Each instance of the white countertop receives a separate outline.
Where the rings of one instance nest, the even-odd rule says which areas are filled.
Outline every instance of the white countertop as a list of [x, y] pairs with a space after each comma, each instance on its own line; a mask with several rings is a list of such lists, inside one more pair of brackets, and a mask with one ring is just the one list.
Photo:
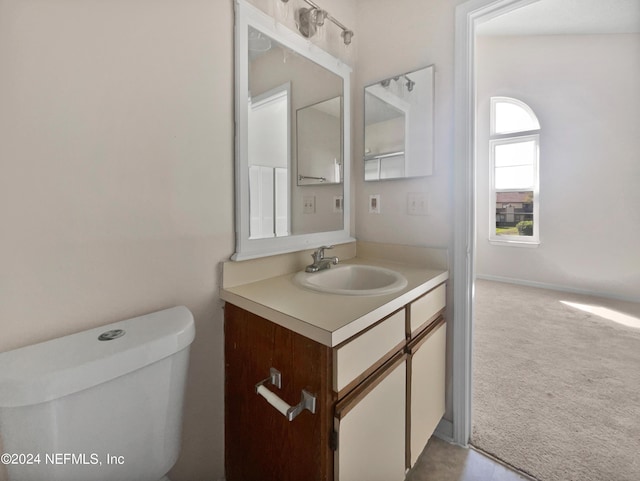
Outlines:
[[448, 271], [443, 269], [428, 269], [423, 267], [383, 260], [353, 258], [340, 264], [365, 264], [388, 268], [404, 274], [409, 284], [400, 291], [392, 294], [375, 296], [353, 296], [321, 293], [301, 287], [293, 281], [294, 273], [278, 276], [263, 280], [221, 289], [220, 296], [223, 300], [269, 320], [293, 331], [330, 347], [334, 347], [442, 283], [448, 279]]

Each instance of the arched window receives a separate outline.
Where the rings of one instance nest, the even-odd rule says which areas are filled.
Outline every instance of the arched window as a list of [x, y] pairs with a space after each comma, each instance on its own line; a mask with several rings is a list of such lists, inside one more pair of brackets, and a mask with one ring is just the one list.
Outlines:
[[539, 148], [540, 124], [531, 107], [516, 99], [505, 97], [492, 97], [490, 116], [490, 185], [491, 191], [490, 240], [494, 243], [533, 245], [539, 244]]

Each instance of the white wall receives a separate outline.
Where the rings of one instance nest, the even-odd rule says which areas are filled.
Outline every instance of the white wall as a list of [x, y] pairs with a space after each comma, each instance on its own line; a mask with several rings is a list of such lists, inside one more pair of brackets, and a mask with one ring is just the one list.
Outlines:
[[186, 305], [195, 315], [197, 335], [193, 345], [186, 402], [185, 428], [182, 455], [173, 474], [173, 480], [218, 479], [223, 475], [223, 365], [222, 306], [217, 294], [219, 279], [218, 263], [233, 254], [233, 120], [232, 3], [197, 0], [60, 1], [4, 0], [0, 2], [0, 214], [2, 221], [0, 240], [0, 352], [179, 304]]
[[[477, 50], [478, 68], [478, 199], [477, 274], [525, 280], [616, 297], [640, 300], [640, 188], [640, 54], [640, 34], [619, 35], [516, 37], [480, 37]], [[541, 123], [540, 180], [540, 247], [533, 249], [489, 245], [488, 139], [489, 96], [513, 96], [527, 103], [537, 114]]]
[[[354, 154], [353, 167], [355, 187], [356, 226], [355, 235], [360, 240], [420, 246], [445, 247], [452, 253], [453, 236], [452, 201], [454, 80], [454, 50], [455, 8], [465, 0], [358, 0], [359, 14], [357, 35], [359, 40], [356, 73], [357, 84], [354, 128], [353, 132]], [[363, 140], [363, 115], [364, 87], [394, 75], [427, 66], [435, 64], [434, 171], [432, 176], [419, 178], [364, 183]], [[429, 216], [411, 216], [407, 214], [407, 192], [427, 192]], [[451, 419], [451, 390], [452, 322], [448, 322], [447, 409], [446, 418]], [[381, 194], [381, 214], [368, 214], [369, 194]], [[449, 280], [448, 295], [451, 300], [453, 277]], [[451, 301], [447, 318], [453, 320]]]
[[[354, 139], [354, 174], [356, 185], [356, 237], [361, 240], [447, 247], [452, 236], [451, 179], [453, 165], [452, 161], [454, 9], [462, 1], [410, 0], [359, 0], [360, 13], [357, 33], [359, 40], [356, 74], [357, 82]], [[422, 178], [364, 183], [363, 178], [363, 90], [365, 86], [397, 74], [424, 67], [435, 63], [435, 154], [434, 175]], [[407, 194], [411, 192], [428, 192], [429, 215], [425, 217], [407, 215]], [[369, 194], [381, 194], [381, 214], [368, 214]]]

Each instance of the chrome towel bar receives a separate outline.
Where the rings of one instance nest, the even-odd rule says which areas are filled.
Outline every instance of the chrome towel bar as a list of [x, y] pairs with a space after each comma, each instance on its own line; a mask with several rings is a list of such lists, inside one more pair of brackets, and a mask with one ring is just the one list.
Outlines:
[[299, 175], [298, 178], [299, 181], [308, 179], [313, 180], [317, 180], [321, 182], [325, 182], [327, 180], [326, 177], [308, 176], [303, 175]]

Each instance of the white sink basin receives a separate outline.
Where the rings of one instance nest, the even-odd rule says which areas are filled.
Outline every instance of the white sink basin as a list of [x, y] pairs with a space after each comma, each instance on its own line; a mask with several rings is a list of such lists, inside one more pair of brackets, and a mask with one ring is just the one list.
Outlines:
[[314, 273], [300, 272], [294, 276], [294, 281], [304, 287], [321, 292], [345, 295], [381, 295], [394, 293], [406, 287], [407, 281], [403, 275], [390, 269], [367, 265], [342, 265]]

